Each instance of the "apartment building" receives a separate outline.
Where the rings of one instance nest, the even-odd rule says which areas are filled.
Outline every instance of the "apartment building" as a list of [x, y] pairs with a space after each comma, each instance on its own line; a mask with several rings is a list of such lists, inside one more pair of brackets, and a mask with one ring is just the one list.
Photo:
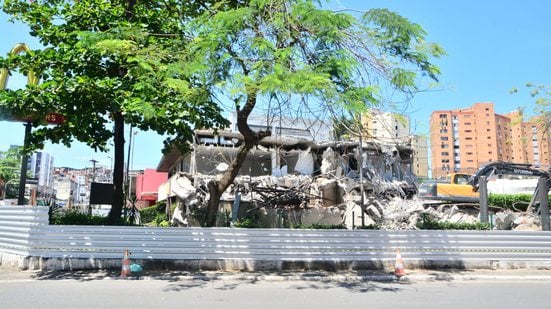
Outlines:
[[426, 178], [429, 176], [428, 155], [428, 140], [424, 137], [410, 134], [410, 123], [408, 117], [397, 113], [387, 112], [377, 109], [373, 109], [363, 115], [362, 122], [368, 138], [379, 142], [395, 144], [410, 144], [413, 149], [412, 167], [412, 172], [419, 177]]
[[540, 128], [535, 121], [523, 122], [522, 113], [517, 111], [505, 115], [495, 114], [494, 104], [490, 102], [477, 103], [468, 108], [452, 110], [437, 110], [432, 113], [430, 122], [431, 134], [432, 176], [437, 177], [444, 176], [451, 172], [462, 172], [473, 173], [482, 165], [495, 161], [501, 161], [519, 163], [529, 163], [537, 165], [549, 165], [549, 133]]
[[429, 178], [429, 169], [428, 160], [429, 154], [428, 141], [426, 137], [422, 136], [414, 135], [412, 138], [412, 146], [414, 151], [413, 158], [413, 164], [412, 168], [413, 172], [417, 177], [422, 178]]
[[366, 129], [368, 136], [373, 139], [388, 142], [395, 142], [401, 139], [406, 139], [410, 137], [410, 128], [409, 119], [406, 117], [397, 113], [387, 112], [376, 109], [373, 109], [363, 115], [362, 122]]

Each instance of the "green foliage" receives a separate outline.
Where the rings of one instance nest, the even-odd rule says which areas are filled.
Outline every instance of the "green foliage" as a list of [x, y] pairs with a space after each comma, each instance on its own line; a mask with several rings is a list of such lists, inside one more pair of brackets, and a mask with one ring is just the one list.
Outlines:
[[290, 1], [255, 1], [235, 9], [207, 12], [189, 24], [189, 31], [195, 35], [186, 47], [190, 56], [185, 64], [195, 74], [218, 80], [221, 94], [225, 94], [240, 108], [245, 106], [248, 98], [265, 95], [283, 100], [290, 95], [300, 95], [327, 106], [358, 111], [364, 110], [367, 105], [377, 105], [380, 85], [371, 83], [376, 75], [380, 84], [386, 81], [396, 88], [407, 91], [414, 90], [420, 73], [436, 79], [439, 69], [428, 61], [432, 57], [439, 57], [445, 53], [437, 45], [426, 43], [424, 39], [426, 34], [421, 27], [388, 10], [369, 10], [361, 21], [346, 13], [338, 13], [320, 9], [311, 0]]
[[0, 178], [3, 182], [7, 182], [13, 179], [18, 179], [20, 170], [21, 158], [22, 157], [20, 153], [21, 147], [16, 148], [11, 148], [4, 152], [0, 151]]
[[[492, 206], [504, 209], [509, 209], [517, 211], [526, 211], [527, 207], [529, 204], [533, 196], [532, 194], [489, 194], [488, 199], [488, 204]], [[551, 204], [551, 195], [548, 199], [550, 206]]]
[[159, 203], [152, 206], [145, 208], [139, 210], [141, 223], [144, 225], [153, 225], [158, 226], [162, 221], [166, 221], [166, 203]]
[[[550, 134], [551, 130], [551, 85], [540, 85], [531, 83], [527, 83], [526, 86], [530, 91], [530, 96], [535, 99], [536, 106], [534, 111], [535, 111], [536, 116], [533, 120], [539, 125], [538, 135], [540, 135], [542, 140], [546, 138], [548, 139], [551, 138]], [[510, 93], [517, 93], [518, 89], [516, 88], [510, 89]], [[547, 137], [544, 136], [547, 134]]]
[[[217, 127], [227, 123], [212, 96], [204, 95], [212, 85], [206, 80], [192, 76], [179, 64], [188, 37], [183, 26], [185, 20], [203, 11], [204, 6], [183, 4], [176, 0], [138, 2], [130, 9], [127, 1], [86, 0], [73, 2], [49, 1], [47, 5], [41, 2], [7, 0], [2, 3], [3, 11], [31, 27], [31, 35], [36, 36], [45, 47], [31, 52], [0, 59], [0, 63], [10, 69], [20, 68], [23, 72], [33, 70], [41, 76], [41, 84], [20, 90], [5, 90], [0, 95], [0, 108], [14, 115], [28, 116], [29, 111], [36, 116], [35, 129], [32, 134], [30, 147], [34, 149], [41, 148], [46, 140], [70, 146], [71, 142], [76, 139], [97, 150], [107, 150], [108, 143], [113, 134], [109, 123], [113, 113], [123, 112], [125, 122], [143, 130], [153, 130], [181, 142], [189, 140], [193, 128]], [[67, 116], [64, 124], [44, 127], [43, 116], [51, 112], [58, 112]]]
[[445, 221], [438, 221], [433, 218], [429, 216], [424, 216], [422, 221], [417, 223], [417, 228], [427, 230], [490, 230], [490, 224], [488, 223], [477, 222], [475, 223], [455, 222]]
[[233, 225], [234, 227], [243, 228], [262, 228], [261, 224], [254, 220], [250, 218], [245, 218], [240, 220], [239, 220]]
[[375, 224], [371, 225], [366, 225], [362, 227], [360, 224], [360, 226], [356, 226], [355, 229], [359, 229], [374, 230], [379, 230], [382, 228], [379, 225]]
[[108, 218], [101, 216], [89, 216], [86, 214], [81, 213], [77, 211], [70, 210], [66, 211], [60, 211], [52, 213], [50, 220], [50, 224], [55, 225], [108, 225]]
[[346, 227], [344, 225], [340, 224], [336, 225], [332, 224], [326, 224], [314, 223], [310, 225], [301, 225], [300, 228], [305, 229], [346, 229]]

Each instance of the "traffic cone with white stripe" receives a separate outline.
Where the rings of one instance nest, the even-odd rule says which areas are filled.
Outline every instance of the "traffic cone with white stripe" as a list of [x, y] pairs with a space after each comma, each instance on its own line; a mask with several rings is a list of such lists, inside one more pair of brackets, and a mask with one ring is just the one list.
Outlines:
[[125, 250], [124, 256], [122, 261], [121, 278], [126, 278], [131, 275], [130, 264], [129, 254], [128, 250]]
[[395, 276], [399, 279], [403, 276], [405, 275], [404, 263], [402, 258], [401, 256], [400, 249], [397, 249], [396, 254], [395, 268], [394, 272]]

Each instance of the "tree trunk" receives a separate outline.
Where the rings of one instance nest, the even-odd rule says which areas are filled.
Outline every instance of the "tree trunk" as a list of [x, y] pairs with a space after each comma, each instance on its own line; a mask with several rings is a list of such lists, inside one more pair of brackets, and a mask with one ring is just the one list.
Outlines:
[[[117, 225], [121, 223], [121, 218], [123, 207], [125, 206], [124, 189], [124, 142], [125, 144], [124, 135], [124, 116], [121, 111], [114, 112], [114, 130], [113, 134], [114, 146], [114, 157], [113, 178], [113, 200], [111, 209], [108, 216], [109, 223], [113, 225]], [[133, 10], [137, 0], [129, 0], [127, 3], [128, 5], [125, 11], [125, 18], [130, 21], [133, 18], [134, 14]], [[119, 77], [122, 77], [126, 75], [126, 69], [118, 67]]]
[[237, 111], [237, 124], [239, 132], [244, 136], [244, 143], [239, 149], [237, 155], [234, 159], [229, 167], [224, 173], [221, 179], [209, 182], [208, 186], [210, 197], [207, 208], [207, 220], [206, 225], [211, 227], [216, 225], [217, 217], [221, 195], [231, 185], [238, 174], [244, 162], [249, 151], [263, 138], [272, 134], [270, 130], [255, 132], [248, 126], [248, 117], [254, 108], [256, 101], [256, 94], [253, 92], [248, 94], [247, 101], [243, 109]]
[[113, 203], [109, 215], [109, 223], [115, 225], [120, 224], [122, 211], [124, 204], [124, 142], [124, 117], [121, 112], [116, 112], [114, 115], [114, 159], [113, 182]]
[[239, 149], [236, 158], [232, 162], [231, 166], [225, 172], [222, 178], [218, 181], [214, 180], [208, 183], [208, 186], [210, 197], [208, 201], [207, 216], [207, 220], [206, 225], [210, 227], [215, 226], [216, 224], [220, 201], [221, 196], [226, 189], [232, 184], [244, 162], [247, 155], [250, 150], [256, 143], [250, 142], [245, 142]]

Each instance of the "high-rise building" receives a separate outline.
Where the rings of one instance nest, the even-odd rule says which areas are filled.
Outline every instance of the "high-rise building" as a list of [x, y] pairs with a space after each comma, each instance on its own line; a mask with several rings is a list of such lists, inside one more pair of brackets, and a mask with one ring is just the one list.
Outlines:
[[397, 113], [387, 112], [377, 109], [373, 109], [362, 115], [362, 123], [365, 128], [367, 138], [384, 143], [404, 145], [408, 145], [412, 147], [413, 153], [411, 170], [417, 177], [427, 178], [429, 170], [428, 161], [428, 143], [426, 138], [418, 135], [411, 135], [410, 130], [410, 123], [408, 117]]
[[401, 139], [406, 139], [410, 138], [410, 128], [409, 119], [401, 114], [382, 111], [377, 109], [373, 109], [363, 115], [362, 123], [366, 128], [367, 133], [369, 137], [378, 140], [389, 142], [395, 142]]
[[424, 178], [429, 178], [428, 154], [429, 156], [428, 142], [427, 138], [423, 136], [414, 135], [412, 138], [412, 146], [414, 150], [413, 159], [413, 164], [412, 168], [413, 172], [417, 177]]
[[537, 165], [549, 165], [549, 133], [538, 127], [535, 121], [523, 122], [521, 112], [514, 112], [504, 115], [495, 114], [493, 103], [487, 102], [485, 103], [476, 103], [468, 108], [452, 110], [437, 110], [432, 113], [430, 122], [431, 136], [432, 176], [437, 177], [444, 176], [451, 172], [462, 172], [473, 173], [482, 165], [495, 161], [501, 161], [517, 163], [529, 163]]
[[37, 193], [44, 195], [53, 195], [53, 182], [54, 158], [48, 153], [40, 151], [33, 154], [28, 160], [28, 171], [31, 177], [32, 178], [36, 179], [38, 192]]

